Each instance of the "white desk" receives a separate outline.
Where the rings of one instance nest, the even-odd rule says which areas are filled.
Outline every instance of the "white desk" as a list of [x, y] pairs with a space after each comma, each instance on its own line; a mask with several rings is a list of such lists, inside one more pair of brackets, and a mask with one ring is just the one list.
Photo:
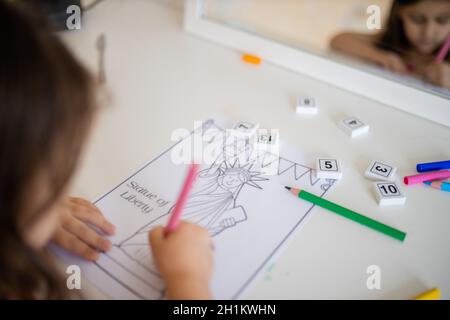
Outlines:
[[[96, 37], [104, 31], [107, 38], [106, 65], [107, 79], [113, 102], [101, 112], [73, 189], [75, 194], [92, 199], [116, 185], [123, 178], [171, 144], [170, 135], [175, 128], [192, 128], [194, 121], [216, 116], [226, 116], [236, 120], [251, 120], [266, 128], [279, 128], [282, 138], [310, 155], [327, 154], [343, 160], [344, 177], [329, 196], [331, 200], [406, 231], [408, 235], [403, 244], [317, 208], [281, 255], [278, 261], [249, 292], [246, 298], [288, 299], [319, 298], [407, 299], [435, 286], [440, 287], [443, 298], [450, 299], [450, 194], [421, 186], [402, 187], [408, 199], [404, 206], [379, 209], [371, 191], [371, 182], [363, 177], [364, 171], [372, 159], [386, 160], [399, 166], [399, 176], [415, 172], [415, 163], [450, 158], [450, 129], [421, 119], [297, 74], [266, 64], [254, 66], [241, 63], [240, 54], [182, 33], [182, 12], [176, 7], [153, 1], [137, 0], [129, 1], [107, 0], [85, 14], [81, 31], [67, 33], [62, 36], [82, 60], [96, 72], [98, 55], [95, 46]], [[371, 133], [353, 141], [336, 126], [337, 121], [345, 115], [356, 115], [371, 124]], [[309, 94], [320, 100], [320, 113], [314, 117], [300, 117], [295, 114], [294, 103], [298, 94]], [[367, 267], [374, 264], [381, 267], [381, 290], [367, 290]], [[102, 297], [100, 293], [88, 285], [87, 296]]]

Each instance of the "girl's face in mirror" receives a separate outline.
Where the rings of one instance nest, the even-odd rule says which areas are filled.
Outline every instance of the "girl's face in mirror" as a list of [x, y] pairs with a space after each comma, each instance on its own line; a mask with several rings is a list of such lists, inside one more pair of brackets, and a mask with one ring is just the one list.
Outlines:
[[408, 40], [416, 51], [421, 54], [429, 55], [438, 50], [445, 41], [450, 32], [450, 1], [446, 0], [424, 0], [411, 5], [404, 6], [399, 13], [402, 21], [406, 36]]

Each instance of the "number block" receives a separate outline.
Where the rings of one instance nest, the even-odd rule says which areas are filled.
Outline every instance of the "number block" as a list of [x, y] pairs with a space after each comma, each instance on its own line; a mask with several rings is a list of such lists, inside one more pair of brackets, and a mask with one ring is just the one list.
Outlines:
[[341, 129], [351, 137], [355, 137], [363, 134], [369, 132], [369, 125], [367, 124], [355, 117], [349, 117], [340, 121], [339, 125]]
[[257, 132], [257, 142], [258, 144], [275, 145], [279, 143], [279, 130], [271, 129], [259, 129]]
[[341, 166], [338, 160], [334, 159], [320, 158], [316, 159], [316, 177], [319, 178], [328, 179], [332, 179], [336, 180], [341, 179], [342, 175]]
[[316, 114], [318, 111], [318, 107], [315, 98], [311, 97], [300, 97], [297, 99], [296, 112], [299, 114]]
[[382, 181], [392, 181], [395, 179], [395, 175], [397, 168], [388, 164], [382, 162], [374, 159], [366, 170], [364, 175], [368, 178], [373, 180]]
[[403, 205], [406, 201], [406, 197], [402, 193], [398, 185], [394, 182], [375, 182], [374, 185], [374, 189], [375, 195], [380, 206], [391, 205]]
[[248, 122], [238, 122], [233, 128], [233, 130], [231, 130], [231, 134], [238, 137], [247, 138], [251, 138], [255, 133], [259, 127], [259, 125]]

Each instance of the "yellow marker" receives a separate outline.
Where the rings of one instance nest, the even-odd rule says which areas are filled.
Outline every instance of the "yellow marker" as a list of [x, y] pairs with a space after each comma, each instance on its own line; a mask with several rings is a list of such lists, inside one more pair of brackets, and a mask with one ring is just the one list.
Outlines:
[[435, 288], [430, 290], [429, 290], [414, 298], [416, 300], [440, 300], [440, 292], [439, 288]]
[[242, 56], [242, 60], [248, 63], [258, 65], [261, 63], [262, 59], [259, 57], [254, 55], [248, 54], [243, 54]]

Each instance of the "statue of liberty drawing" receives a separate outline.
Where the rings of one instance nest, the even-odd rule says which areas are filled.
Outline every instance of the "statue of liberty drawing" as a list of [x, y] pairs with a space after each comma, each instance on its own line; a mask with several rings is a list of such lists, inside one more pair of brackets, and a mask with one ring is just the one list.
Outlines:
[[[209, 168], [202, 170], [198, 172], [195, 185], [190, 197], [187, 201], [183, 211], [182, 220], [191, 222], [199, 225], [207, 229], [211, 237], [214, 237], [228, 229], [234, 227], [247, 220], [247, 215], [244, 207], [238, 204], [238, 197], [241, 191], [247, 186], [262, 189], [257, 183], [269, 179], [262, 177], [260, 172], [252, 170], [254, 162], [247, 162], [241, 165], [239, 159], [225, 159], [222, 153]], [[132, 235], [117, 245], [124, 253], [137, 262], [150, 269], [149, 271], [157, 273], [156, 269], [150, 259], [150, 250], [148, 242], [148, 232], [156, 225], [164, 224], [174, 208], [173, 205], [167, 213], [153, 220], [138, 230]], [[145, 265], [142, 264], [145, 259]], [[233, 160], [232, 164], [229, 160]]]
[[[209, 121], [204, 125], [202, 133], [202, 143], [218, 152], [212, 155], [213, 162], [197, 173], [196, 182], [183, 210], [182, 219], [199, 225], [207, 229], [211, 237], [220, 237], [228, 232], [236, 230], [244, 223], [250, 223], [251, 215], [247, 216], [246, 207], [243, 197], [248, 191], [263, 192], [264, 182], [270, 179], [264, 177], [268, 172], [267, 167], [273, 163], [276, 167], [275, 175], [289, 175], [297, 181], [303, 179], [305, 183], [312, 187], [318, 183], [321, 179], [313, 179], [313, 168], [282, 158], [263, 149], [254, 148], [252, 143], [247, 139], [240, 138], [235, 141], [227, 138], [223, 129], [215, 126], [213, 122]], [[160, 299], [164, 297], [165, 284], [154, 264], [148, 238], [149, 231], [156, 225], [165, 225], [174, 208], [173, 207], [142, 225], [125, 239], [118, 240], [108, 252], [102, 255], [96, 265], [113, 279], [115, 284], [121, 286], [137, 297], [144, 299]], [[319, 186], [325, 192], [333, 184], [334, 180], [329, 180]], [[210, 126], [213, 130], [205, 131]]]

